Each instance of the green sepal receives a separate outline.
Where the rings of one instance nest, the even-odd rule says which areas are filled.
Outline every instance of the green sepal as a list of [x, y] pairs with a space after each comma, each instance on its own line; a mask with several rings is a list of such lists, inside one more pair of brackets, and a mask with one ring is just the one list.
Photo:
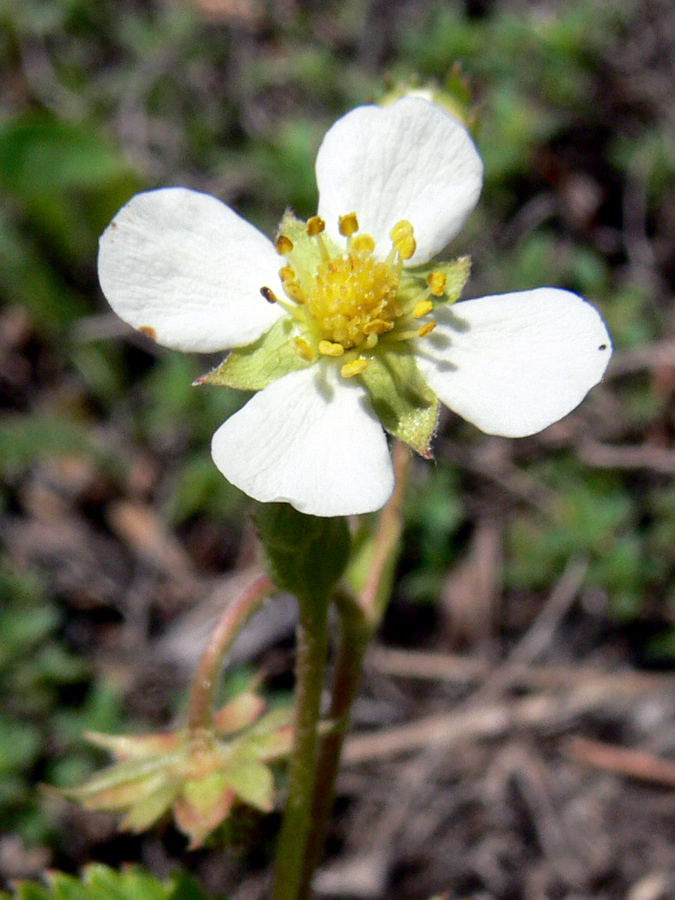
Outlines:
[[209, 373], [199, 378], [197, 383], [231, 387], [239, 390], [256, 391], [262, 389], [283, 376], [300, 369], [306, 368], [310, 363], [300, 357], [291, 343], [295, 330], [293, 319], [289, 316], [284, 316], [275, 323], [270, 330], [255, 342], [244, 347], [233, 350], [221, 364]]
[[345, 569], [349, 558], [351, 541], [346, 519], [342, 517], [319, 517], [306, 515], [283, 503], [259, 504], [255, 518], [261, 541], [264, 547], [269, 575], [278, 587], [293, 594], [301, 600], [326, 600]]
[[433, 271], [442, 271], [445, 275], [447, 279], [444, 296], [438, 299], [442, 302], [453, 303], [457, 301], [460, 297], [463, 289], [469, 277], [471, 268], [471, 256], [464, 256], [448, 262], [443, 262], [433, 267]]
[[438, 399], [419, 373], [413, 354], [406, 348], [402, 350], [393, 349], [370, 359], [368, 367], [360, 377], [370, 396], [375, 411], [387, 432], [403, 441], [424, 458], [432, 458], [431, 441], [437, 429], [439, 410]]
[[451, 261], [429, 264], [404, 271], [399, 293], [402, 298], [409, 301], [414, 298], [415, 294], [426, 288], [426, 279], [431, 272], [442, 271], [447, 280], [444, 294], [440, 297], [432, 297], [433, 303], [445, 303], [452, 304], [459, 299], [470, 274], [471, 264], [471, 257], [463, 256]]
[[[284, 214], [277, 233], [289, 238], [293, 244], [292, 259], [291, 265], [297, 261], [307, 273], [313, 274], [322, 261], [319, 241], [309, 236], [306, 230], [306, 222], [297, 217], [288, 209]], [[343, 250], [331, 238], [325, 230], [321, 238], [331, 257], [339, 255]], [[329, 223], [332, 228], [338, 223]]]

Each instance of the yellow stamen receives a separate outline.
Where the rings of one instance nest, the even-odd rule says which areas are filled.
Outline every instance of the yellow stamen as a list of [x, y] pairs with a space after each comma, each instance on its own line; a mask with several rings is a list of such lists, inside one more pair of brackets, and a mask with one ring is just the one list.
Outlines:
[[371, 235], [365, 234], [361, 234], [352, 237], [350, 246], [353, 251], [357, 253], [372, 253], [375, 248], [375, 242]]
[[315, 355], [308, 342], [303, 337], [295, 337], [291, 342], [298, 355], [303, 359], [310, 362], [314, 361]]
[[325, 230], [325, 221], [319, 216], [314, 216], [309, 218], [306, 224], [306, 229], [308, 236], [315, 237]]
[[433, 308], [433, 302], [427, 299], [422, 299], [417, 302], [414, 307], [412, 314], [414, 318], [421, 318], [429, 313]]
[[294, 281], [296, 278], [296, 274], [292, 267], [288, 266], [283, 266], [279, 271], [279, 275], [282, 282], [285, 283], [289, 281]]
[[419, 337], [424, 337], [431, 333], [436, 327], [437, 322], [429, 322], [422, 326], [417, 333]]
[[409, 259], [414, 255], [416, 248], [416, 241], [414, 237], [412, 224], [407, 220], [402, 220], [395, 224], [390, 233], [390, 237], [396, 250], [403, 260]]
[[342, 344], [332, 342], [325, 340], [319, 341], [318, 347], [319, 353], [327, 356], [338, 357], [344, 354], [345, 350]]
[[285, 255], [292, 251], [294, 246], [291, 240], [287, 236], [280, 234], [276, 240], [276, 248], [277, 252], [281, 255]]
[[362, 374], [368, 367], [368, 361], [364, 358], [360, 357], [355, 360], [342, 366], [340, 371], [343, 377], [348, 378]]
[[352, 212], [339, 217], [339, 230], [342, 235], [350, 238], [354, 233], [358, 231], [359, 226], [356, 214]]
[[430, 273], [427, 278], [427, 284], [433, 295], [439, 297], [444, 294], [447, 282], [447, 276], [441, 271], [437, 270]]
[[289, 298], [296, 303], [301, 304], [306, 303], [306, 295], [301, 285], [295, 280], [284, 281], [284, 291]]

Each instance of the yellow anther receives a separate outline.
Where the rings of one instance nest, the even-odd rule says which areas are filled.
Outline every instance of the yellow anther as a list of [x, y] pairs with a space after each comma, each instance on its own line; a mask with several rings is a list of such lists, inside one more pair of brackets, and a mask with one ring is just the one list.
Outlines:
[[295, 337], [291, 342], [297, 354], [303, 359], [309, 362], [314, 361], [315, 355], [308, 342], [303, 337]]
[[370, 350], [374, 348], [378, 343], [379, 337], [378, 333], [373, 332], [368, 334], [367, 338], [362, 346], [366, 349]]
[[279, 271], [280, 278], [283, 283], [296, 280], [296, 274], [294, 270], [289, 266], [283, 266]]
[[306, 224], [306, 231], [309, 237], [313, 237], [319, 234], [325, 230], [325, 221], [319, 216], [314, 216], [309, 218]]
[[327, 356], [338, 357], [343, 355], [345, 351], [342, 344], [332, 342], [325, 340], [319, 341], [318, 347], [319, 353]]
[[277, 252], [281, 255], [285, 255], [291, 252], [294, 247], [293, 243], [286, 235], [280, 234], [276, 240], [276, 248]]
[[409, 259], [414, 255], [416, 248], [416, 241], [413, 235], [411, 234], [400, 239], [395, 243], [395, 247], [402, 259]]
[[306, 301], [306, 296], [300, 284], [296, 280], [283, 281], [284, 291], [289, 298], [296, 303], [301, 304]]
[[375, 248], [375, 240], [368, 234], [360, 234], [352, 238], [351, 243], [351, 248], [354, 252], [361, 253], [372, 253]]
[[425, 299], [417, 302], [414, 307], [412, 313], [414, 318], [421, 318], [429, 313], [433, 308], [433, 303], [429, 300]]
[[427, 284], [433, 295], [439, 297], [444, 294], [447, 282], [447, 277], [442, 271], [437, 270], [430, 273], [427, 278]]
[[407, 220], [402, 220], [395, 224], [390, 233], [390, 237], [396, 250], [402, 259], [409, 259], [414, 255], [416, 248], [416, 241], [414, 237], [412, 224]]
[[362, 374], [368, 367], [368, 360], [360, 357], [355, 360], [342, 366], [340, 371], [343, 377], [348, 378]]
[[394, 328], [394, 322], [388, 321], [381, 319], [375, 319], [363, 325], [362, 329], [365, 334], [369, 335], [374, 333], [379, 335], [391, 330]]
[[422, 326], [417, 333], [419, 337], [424, 337], [431, 333], [435, 329], [437, 322], [429, 322]]
[[339, 217], [339, 231], [344, 236], [349, 237], [358, 231], [359, 226], [356, 213], [350, 213]]
[[400, 237], [406, 235], [414, 233], [412, 223], [408, 220], [399, 220], [392, 228], [390, 232], [390, 238], [394, 241]]
[[262, 286], [260, 290], [261, 295], [270, 303], [278, 303], [278, 298], [272, 290], [272, 289], [266, 286]]

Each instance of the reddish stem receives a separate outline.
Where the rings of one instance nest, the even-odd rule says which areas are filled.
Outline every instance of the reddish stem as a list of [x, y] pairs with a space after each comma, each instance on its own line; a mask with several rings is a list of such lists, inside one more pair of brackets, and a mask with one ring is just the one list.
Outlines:
[[274, 589], [274, 584], [267, 575], [261, 575], [252, 582], [237, 598], [228, 605], [212, 634], [206, 647], [203, 652], [194, 676], [188, 710], [188, 730], [193, 733], [203, 729], [211, 729], [213, 722], [215, 692], [224, 659], [234, 640], [251, 616]]

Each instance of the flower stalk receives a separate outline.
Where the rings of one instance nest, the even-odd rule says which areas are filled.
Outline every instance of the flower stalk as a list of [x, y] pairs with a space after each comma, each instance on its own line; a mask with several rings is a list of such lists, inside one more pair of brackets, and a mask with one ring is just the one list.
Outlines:
[[235, 639], [250, 617], [273, 591], [276, 586], [267, 575], [261, 575], [252, 582], [226, 609], [212, 634], [199, 662], [194, 678], [188, 709], [187, 723], [188, 731], [193, 734], [203, 730], [211, 730], [213, 722], [215, 694], [223, 662]]
[[277, 850], [277, 869], [273, 900], [296, 900], [302, 879], [305, 850], [310, 829], [317, 757], [319, 716], [327, 649], [327, 627], [329, 599], [319, 597], [300, 599], [300, 619], [297, 638], [296, 687], [296, 711], [294, 733], [294, 746], [289, 769], [286, 807]]
[[411, 462], [411, 453], [404, 443], [397, 441], [394, 445], [392, 457], [396, 480], [394, 493], [380, 515], [373, 541], [372, 552], [365, 581], [356, 602], [348, 593], [335, 593], [340, 625], [340, 641], [334, 675], [329, 720], [338, 726], [322, 739], [317, 763], [311, 814], [312, 829], [307, 842], [298, 900], [306, 900], [310, 896], [312, 877], [321, 860], [329, 824], [339, 766], [352, 708], [361, 682], [363, 663], [367, 649], [378, 628], [390, 596], [404, 522], [402, 508]]

